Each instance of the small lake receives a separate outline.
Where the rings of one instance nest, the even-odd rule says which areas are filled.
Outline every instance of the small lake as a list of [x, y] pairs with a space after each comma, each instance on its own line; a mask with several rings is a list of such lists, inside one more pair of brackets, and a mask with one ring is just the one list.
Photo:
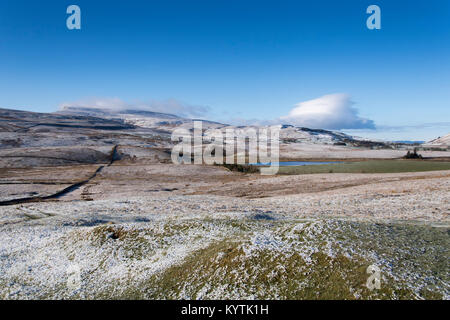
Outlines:
[[[284, 161], [286, 162], [281, 161], [283, 162], [273, 163], [274, 165], [278, 164], [280, 166], [298, 166], [315, 165], [330, 164], [339, 163], [343, 163], [339, 161], [324, 162], [316, 161]], [[272, 164], [270, 163], [254, 163], [250, 165], [259, 166], [269, 166]]]

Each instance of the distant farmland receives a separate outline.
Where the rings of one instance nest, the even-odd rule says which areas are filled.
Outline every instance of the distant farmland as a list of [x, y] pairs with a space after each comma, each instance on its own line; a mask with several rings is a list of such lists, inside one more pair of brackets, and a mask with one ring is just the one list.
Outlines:
[[301, 174], [324, 173], [389, 173], [412, 172], [432, 171], [443, 170], [450, 170], [450, 161], [402, 160], [367, 160], [369, 161], [346, 162], [318, 165], [290, 166], [280, 167], [279, 174]]

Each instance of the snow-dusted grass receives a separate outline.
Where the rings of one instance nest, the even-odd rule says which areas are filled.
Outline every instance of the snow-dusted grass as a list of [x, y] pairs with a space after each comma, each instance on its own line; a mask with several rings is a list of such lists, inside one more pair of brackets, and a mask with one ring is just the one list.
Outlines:
[[[0, 208], [2, 218], [0, 228], [0, 298], [7, 299], [63, 298], [76, 299], [111, 298], [205, 299], [216, 298], [330, 299], [415, 298], [449, 298], [448, 250], [449, 246], [448, 225], [441, 223], [392, 221], [331, 217], [298, 216], [290, 209], [271, 208], [267, 199], [252, 200], [205, 196], [168, 196], [83, 202], [79, 201], [39, 203]], [[366, 269], [371, 263], [379, 266], [382, 271], [382, 289], [371, 291], [365, 287]], [[69, 274], [75, 265], [80, 271], [80, 286], [75, 289], [68, 284]]]

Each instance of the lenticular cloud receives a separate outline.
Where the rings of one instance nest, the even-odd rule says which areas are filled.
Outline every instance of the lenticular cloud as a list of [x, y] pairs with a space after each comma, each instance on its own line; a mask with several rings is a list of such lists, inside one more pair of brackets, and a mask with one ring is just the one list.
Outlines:
[[330, 94], [314, 99], [298, 103], [294, 109], [292, 109], [288, 115], [280, 118], [281, 122], [303, 127], [329, 129], [333, 130], [350, 129], [375, 129], [375, 125], [373, 121], [368, 119], [363, 118], [358, 115], [358, 110], [352, 106], [355, 104], [351, 101], [350, 96], [346, 94], [339, 93], [337, 94]]

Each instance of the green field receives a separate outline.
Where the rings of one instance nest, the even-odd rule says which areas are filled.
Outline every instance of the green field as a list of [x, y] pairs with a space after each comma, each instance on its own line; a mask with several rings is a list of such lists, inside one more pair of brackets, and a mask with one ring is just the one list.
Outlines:
[[279, 174], [300, 174], [323, 173], [386, 173], [409, 172], [434, 171], [439, 170], [450, 170], [450, 161], [438, 161], [416, 160], [366, 160], [368, 161], [348, 162], [343, 162], [330, 164], [316, 165], [294, 166], [285, 166], [279, 168]]

